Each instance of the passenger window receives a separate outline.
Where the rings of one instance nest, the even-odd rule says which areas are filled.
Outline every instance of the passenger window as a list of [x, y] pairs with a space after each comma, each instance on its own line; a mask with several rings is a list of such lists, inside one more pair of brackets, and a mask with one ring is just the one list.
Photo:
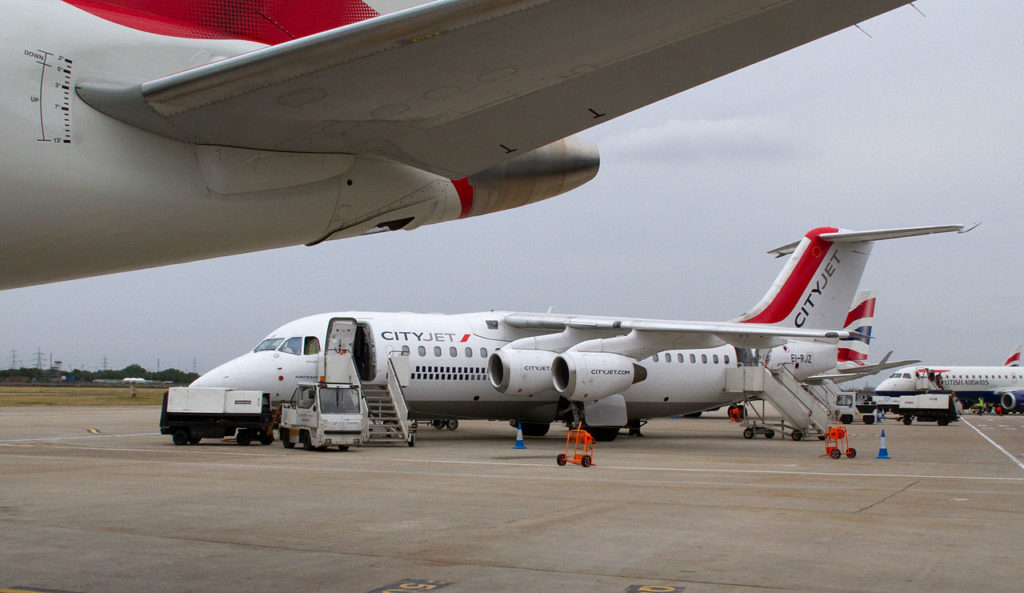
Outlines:
[[304, 355], [317, 355], [320, 351], [320, 343], [318, 338], [313, 336], [308, 336], [305, 338], [304, 349]]
[[279, 350], [280, 352], [294, 355], [298, 355], [301, 353], [303, 340], [297, 336], [289, 339], [283, 344]]
[[695, 363], [696, 361], [696, 359], [695, 354], [690, 353], [692, 354], [689, 355], [690, 363]]
[[719, 357], [716, 353], [714, 356], [713, 354], [713, 362], [714, 364], [718, 364], [719, 362]]
[[435, 346], [434, 349], [434, 356], [437, 357], [441, 357], [442, 353], [442, 350], [440, 346]]
[[403, 345], [401, 350], [402, 354], [406, 355], [407, 357], [410, 353], [410, 347], [407, 345]]
[[480, 356], [485, 359], [488, 357], [488, 353], [486, 348], [480, 348]]
[[726, 365], [730, 364], [730, 359], [729, 355], [724, 355], [724, 362]]
[[677, 353], [677, 362], [682, 363], [684, 362], [684, 357], [681, 353]]
[[701, 356], [701, 360], [703, 364], [706, 364], [708, 362], [708, 358], [706, 354], [702, 354]]
[[456, 358], [458, 354], [458, 351], [456, 347], [452, 346], [449, 351], [452, 358]]
[[426, 349], [424, 346], [420, 345], [418, 348], [418, 352], [419, 356], [424, 357], [426, 356]]
[[465, 349], [465, 354], [467, 358], [472, 358], [473, 354], [472, 348], [467, 346]]

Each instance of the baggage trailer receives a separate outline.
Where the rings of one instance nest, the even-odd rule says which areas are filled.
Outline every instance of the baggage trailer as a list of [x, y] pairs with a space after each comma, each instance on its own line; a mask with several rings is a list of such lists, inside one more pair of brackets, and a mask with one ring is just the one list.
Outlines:
[[221, 438], [235, 436], [238, 445], [247, 446], [253, 440], [257, 440], [262, 444], [267, 445], [273, 442], [273, 428], [277, 418], [276, 410], [270, 406], [269, 394], [253, 391], [243, 391], [226, 388], [205, 388], [178, 387], [170, 389], [164, 396], [160, 419], [160, 434], [170, 434], [175, 445], [198, 444], [202, 438]]
[[926, 394], [903, 396], [899, 396], [899, 413], [902, 417], [903, 424], [910, 425], [915, 418], [919, 421], [936, 421], [941, 427], [958, 420], [960, 415], [957, 399], [949, 394], [925, 393]]

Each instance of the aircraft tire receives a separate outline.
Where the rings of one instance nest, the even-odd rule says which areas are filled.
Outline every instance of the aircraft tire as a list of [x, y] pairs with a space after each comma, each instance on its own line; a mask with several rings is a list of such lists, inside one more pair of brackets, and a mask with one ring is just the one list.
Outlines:
[[546, 435], [550, 428], [550, 423], [544, 423], [522, 422], [522, 428], [524, 436], [535, 437], [542, 437]]
[[172, 437], [172, 441], [175, 445], [180, 446], [186, 445], [189, 441], [189, 437], [188, 432], [184, 429], [179, 429], [173, 433]]
[[610, 442], [615, 440], [619, 433], [620, 427], [614, 426], [604, 426], [600, 427], [587, 427], [586, 429], [594, 438], [597, 442]]
[[457, 430], [460, 422], [456, 419], [452, 418], [445, 421], [445, 428], [451, 431]]

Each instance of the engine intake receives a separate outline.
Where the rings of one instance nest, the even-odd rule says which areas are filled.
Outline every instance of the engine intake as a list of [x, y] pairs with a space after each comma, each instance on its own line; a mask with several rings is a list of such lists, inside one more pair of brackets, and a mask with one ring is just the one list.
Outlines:
[[552, 388], [551, 369], [552, 361], [556, 355], [553, 351], [537, 350], [501, 349], [492, 353], [488, 360], [487, 373], [490, 383], [499, 392], [512, 395], [531, 395]]
[[1024, 398], [1019, 394], [1009, 392], [1001, 395], [1000, 404], [1005, 412], [1024, 412]]
[[632, 359], [618, 354], [582, 352], [566, 352], [554, 358], [551, 368], [551, 376], [554, 387], [557, 392], [568, 399], [576, 401], [594, 401], [626, 390], [633, 384], [645, 380], [647, 376], [647, 370]]

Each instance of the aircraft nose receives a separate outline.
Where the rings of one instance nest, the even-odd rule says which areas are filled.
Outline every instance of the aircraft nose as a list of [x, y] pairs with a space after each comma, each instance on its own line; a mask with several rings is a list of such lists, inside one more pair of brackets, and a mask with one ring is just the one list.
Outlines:
[[239, 387], [232, 383], [237, 381], [238, 369], [239, 366], [236, 360], [233, 360], [218, 366], [204, 374], [190, 384], [191, 387], [206, 387], [235, 388]]

